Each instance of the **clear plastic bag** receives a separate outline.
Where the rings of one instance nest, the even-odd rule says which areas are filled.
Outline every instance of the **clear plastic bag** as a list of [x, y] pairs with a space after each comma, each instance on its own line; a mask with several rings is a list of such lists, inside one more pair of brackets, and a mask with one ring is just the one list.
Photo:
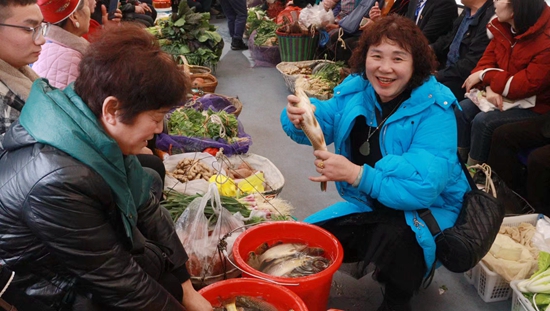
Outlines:
[[334, 24], [335, 20], [332, 10], [326, 11], [322, 4], [317, 4], [313, 6], [309, 5], [306, 8], [302, 9], [299, 16], [299, 22], [308, 28], [312, 25], [317, 29], [323, 29], [329, 24]]
[[[202, 279], [223, 274], [234, 268], [230, 263], [226, 262], [224, 257], [218, 251], [217, 247], [221, 239], [228, 233], [235, 231], [225, 239], [227, 251], [231, 255], [233, 243], [236, 238], [245, 229], [235, 230], [238, 228], [243, 228], [244, 224], [240, 215], [233, 215], [226, 209], [222, 206], [219, 193], [215, 184], [210, 184], [208, 190], [202, 198], [198, 198], [192, 201], [176, 222], [176, 231], [189, 257], [187, 264], [187, 268], [191, 276]], [[211, 225], [211, 220], [206, 217], [204, 212], [207, 208], [212, 209], [217, 219], [213, 225]]]

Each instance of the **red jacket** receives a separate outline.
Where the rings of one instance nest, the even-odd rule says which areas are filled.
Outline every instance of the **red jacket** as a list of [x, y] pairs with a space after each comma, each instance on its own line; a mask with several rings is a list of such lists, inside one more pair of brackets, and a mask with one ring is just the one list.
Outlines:
[[536, 23], [524, 33], [514, 37], [509, 24], [499, 22], [496, 17], [486, 26], [494, 37], [487, 47], [482, 57], [477, 64], [472, 73], [489, 68], [498, 68], [504, 71], [487, 71], [483, 79], [483, 83], [490, 86], [492, 90], [512, 100], [526, 98], [536, 95], [536, 106], [530, 109], [540, 114], [550, 111], [550, 7], [546, 7]]

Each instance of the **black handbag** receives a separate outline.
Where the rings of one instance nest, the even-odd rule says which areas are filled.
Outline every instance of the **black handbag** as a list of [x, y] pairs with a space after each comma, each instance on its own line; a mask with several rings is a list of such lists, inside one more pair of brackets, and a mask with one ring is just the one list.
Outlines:
[[[461, 165], [471, 187], [470, 191], [465, 193], [461, 210], [454, 226], [441, 231], [435, 219], [429, 209], [418, 210], [419, 215], [424, 221], [435, 239], [436, 245], [436, 257], [449, 271], [460, 273], [472, 269], [489, 251], [498, 233], [505, 214], [505, 207], [497, 198], [497, 191], [495, 187], [490, 167], [485, 164], [472, 166], [469, 168], [477, 170], [476, 174], [485, 174], [485, 186], [481, 189], [475, 184], [466, 167]], [[504, 187], [504, 183], [499, 184]]]

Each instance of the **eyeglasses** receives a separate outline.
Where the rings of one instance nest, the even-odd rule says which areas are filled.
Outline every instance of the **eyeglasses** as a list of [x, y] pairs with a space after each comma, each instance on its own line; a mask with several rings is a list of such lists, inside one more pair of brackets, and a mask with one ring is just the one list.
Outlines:
[[43, 38], [47, 35], [50, 25], [50, 23], [42, 23], [34, 28], [32, 27], [23, 26], [15, 25], [0, 23], [0, 26], [4, 26], [8, 27], [19, 28], [24, 30], [30, 33], [32, 32], [32, 40], [35, 42], [40, 38], [40, 34]]

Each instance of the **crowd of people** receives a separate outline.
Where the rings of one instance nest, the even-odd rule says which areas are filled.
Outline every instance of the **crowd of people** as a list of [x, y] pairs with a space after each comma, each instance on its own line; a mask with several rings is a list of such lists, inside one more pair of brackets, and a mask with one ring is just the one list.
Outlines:
[[[142, 29], [155, 21], [156, 13], [151, 1], [123, 1], [112, 18], [107, 15], [108, 0], [0, 0], [0, 235], [0, 296], [20, 310], [212, 310], [212, 306], [193, 288], [185, 264], [187, 257], [168, 214], [161, 206], [164, 166], [147, 145], [163, 128], [164, 115], [184, 98], [190, 84], [171, 56], [162, 51], [152, 36]], [[311, 99], [327, 144], [334, 143], [335, 152], [316, 151], [314, 164], [320, 176], [309, 178], [315, 182], [334, 181], [344, 200], [304, 219], [333, 233], [344, 246], [346, 262], [357, 262], [357, 276], [365, 276], [369, 263], [377, 266], [372, 276], [385, 286], [384, 301], [378, 310], [410, 310], [410, 300], [436, 266], [434, 239], [417, 212], [429, 208], [442, 231], [453, 226], [461, 208], [463, 195], [470, 189], [460, 164], [489, 163], [510, 188], [527, 198], [536, 211], [550, 215], [550, 78], [550, 9], [544, 0], [463, 0], [464, 8], [459, 16], [454, 0], [397, 0], [389, 4], [373, 2], [365, 15], [369, 20], [352, 33], [342, 31], [340, 25], [362, 1], [324, 0], [324, 8], [334, 12], [336, 23], [329, 26], [334, 57], [346, 61], [353, 73], [335, 88], [334, 97], [326, 101]], [[241, 0], [219, 1], [227, 17], [233, 51], [247, 48], [242, 40], [246, 17], [246, 3]], [[300, 100], [291, 94], [281, 117], [282, 128], [296, 143], [309, 143], [300, 126], [304, 111], [294, 105]], [[490, 112], [481, 111], [475, 101], [480, 98], [495, 106]], [[524, 100], [534, 104], [528, 108], [504, 105]], [[201, 1], [203, 11], [210, 11], [211, 2]], [[469, 95], [478, 90], [476, 99]]]

